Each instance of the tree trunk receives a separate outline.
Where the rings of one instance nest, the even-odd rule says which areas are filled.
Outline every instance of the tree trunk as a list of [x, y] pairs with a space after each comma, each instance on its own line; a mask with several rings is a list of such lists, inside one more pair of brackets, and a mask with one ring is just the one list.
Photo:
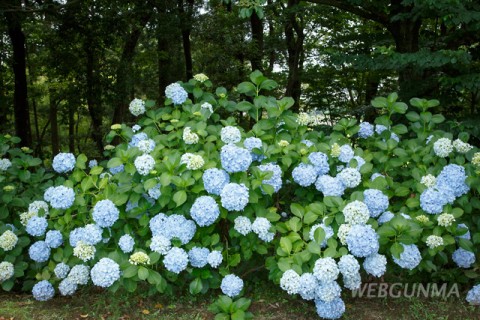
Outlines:
[[292, 111], [297, 112], [299, 111], [301, 92], [301, 76], [303, 71], [304, 51], [303, 45], [305, 36], [304, 37], [303, 26], [297, 20], [297, 15], [295, 7], [299, 4], [299, 0], [289, 0], [287, 8], [287, 18], [285, 26], [284, 24], [286, 42], [288, 55], [287, 59], [288, 69], [288, 75], [285, 95], [291, 97], [295, 100], [295, 104], [292, 107]]
[[91, 45], [91, 41], [87, 40], [84, 47], [85, 52], [87, 57], [86, 74], [87, 90], [86, 95], [88, 111], [92, 120], [92, 137], [101, 155], [103, 151], [102, 130], [102, 115], [100, 111], [100, 96], [99, 91], [100, 85], [98, 80], [98, 76], [95, 72], [95, 67], [94, 63], [95, 59], [94, 51], [93, 50], [94, 46]]
[[148, 22], [153, 12], [149, 10], [140, 17], [138, 25], [134, 26], [132, 31], [127, 36], [124, 45], [120, 62], [117, 68], [117, 73], [116, 85], [115, 106], [112, 124], [121, 123], [124, 121], [127, 108], [131, 99], [130, 95], [133, 90], [133, 81], [132, 77], [133, 69], [132, 65], [135, 53], [135, 49], [143, 29]]
[[59, 143], [58, 124], [57, 112], [58, 113], [57, 107], [57, 103], [54, 97], [55, 93], [51, 88], [49, 91], [50, 108], [49, 112], [49, 116], [51, 127], [51, 140], [52, 154], [53, 156], [57, 155], [60, 151]]
[[178, 5], [180, 13], [180, 20], [182, 37], [182, 41], [185, 61], [185, 65], [186, 81], [193, 78], [193, 63], [191, 49], [191, 45], [190, 36], [192, 27], [193, 11], [194, 0], [187, 0], [187, 11], [185, 11], [184, 6], [183, 0], [178, 0]]
[[264, 71], [262, 62], [263, 58], [263, 46], [264, 40], [263, 25], [262, 21], [258, 16], [254, 10], [250, 17], [250, 21], [252, 36], [252, 49], [250, 61], [252, 67], [252, 71], [258, 70], [262, 72]]
[[[32, 139], [27, 90], [26, 63], [26, 57], [25, 36], [22, 30], [20, 18], [15, 12], [3, 12], [7, 21], [8, 32], [13, 48], [13, 70], [15, 78], [14, 102], [15, 129], [17, 137], [21, 138], [23, 146], [32, 147]], [[21, 6], [19, 0], [17, 4], [20, 8]]]
[[72, 105], [70, 103], [68, 107], [69, 109], [69, 150], [71, 153], [75, 153], [75, 124], [74, 117], [75, 111]]
[[[9, 113], [6, 94], [5, 81], [4, 76], [5, 74], [3, 68], [4, 61], [3, 59], [4, 55], [0, 53], [0, 127], [5, 129], [9, 128], [8, 124], [8, 120], [7, 116]], [[3, 52], [7, 52], [4, 48], [5, 43], [4, 45], [3, 37], [0, 37], [0, 50]]]

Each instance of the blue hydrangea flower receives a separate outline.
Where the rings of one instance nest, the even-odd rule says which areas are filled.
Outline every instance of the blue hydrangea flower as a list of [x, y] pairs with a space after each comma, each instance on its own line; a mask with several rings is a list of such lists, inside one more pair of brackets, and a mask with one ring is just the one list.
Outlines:
[[311, 141], [306, 139], [302, 140], [301, 139], [301, 143], [302, 143], [308, 147], [309, 148], [315, 144]]
[[69, 237], [69, 242], [72, 247], [77, 246], [78, 241], [82, 241], [90, 245], [95, 245], [102, 241], [102, 229], [97, 225], [93, 224], [89, 224], [88, 226], [76, 228], [71, 231]]
[[377, 134], [381, 134], [383, 131], [387, 130], [387, 127], [383, 125], [378, 124], [375, 126], [375, 130]]
[[420, 196], [420, 206], [426, 213], [433, 214], [443, 213], [443, 206], [447, 204], [448, 198], [445, 193], [438, 190], [432, 187], [431, 187], [424, 190]]
[[112, 201], [107, 199], [108, 200], [102, 200], [96, 203], [93, 209], [92, 217], [98, 226], [105, 228], [111, 227], [117, 221], [119, 217], [119, 211], [115, 205]]
[[161, 185], [160, 183], [154, 187], [148, 190], [148, 196], [155, 200], [159, 200], [158, 199], [161, 195], [161, 189], [160, 191]]
[[188, 253], [189, 260], [191, 265], [196, 268], [203, 268], [208, 262], [208, 256], [210, 252], [211, 251], [207, 248], [193, 247]]
[[164, 213], [160, 213], [154, 217], [150, 221], [150, 229], [153, 236], [163, 236], [170, 240], [174, 238], [177, 238], [181, 240], [182, 244], [186, 244], [191, 241], [196, 231], [196, 226], [194, 221], [186, 219], [183, 215], [174, 214], [170, 216], [166, 216]]
[[324, 196], [336, 196], [341, 197], [345, 191], [345, 187], [338, 177], [332, 177], [328, 175], [324, 175], [319, 177], [318, 176], [317, 182], [316, 180], [315, 186], [318, 191], [322, 192]]
[[257, 154], [253, 152], [253, 149], [262, 149], [262, 143], [261, 139], [254, 137], [249, 137], [244, 140], [243, 144], [246, 149], [251, 152], [252, 160], [255, 161], [259, 161], [263, 160], [264, 156], [262, 155]]
[[72, 295], [76, 292], [77, 288], [77, 284], [72, 280], [68, 278], [64, 278], [60, 283], [58, 288], [62, 296], [67, 296]]
[[441, 172], [438, 176], [436, 180], [436, 185], [439, 190], [447, 190], [452, 193], [455, 197], [459, 197], [469, 192], [469, 188], [466, 182], [467, 176], [465, 172], [465, 168], [459, 165], [453, 164], [449, 164], [443, 168]]
[[132, 236], [128, 234], [126, 234], [121, 237], [120, 238], [118, 244], [121, 250], [125, 253], [129, 253], [133, 251], [135, 242]]
[[68, 274], [70, 270], [70, 267], [66, 264], [62, 262], [62, 263], [57, 264], [55, 268], [54, 269], [54, 273], [56, 277], [60, 279], [64, 279]]
[[370, 179], [372, 181], [374, 181], [377, 177], [381, 177], [385, 178], [385, 176], [377, 172], [378, 173], [373, 173]]
[[144, 153], [149, 153], [153, 151], [155, 149], [156, 145], [155, 141], [151, 139], [145, 139], [147, 140], [143, 140], [138, 143], [137, 146], [141, 152], [142, 151]]
[[147, 140], [148, 140], [148, 137], [146, 133], [140, 132], [142, 133], [138, 133], [132, 136], [132, 138], [129, 144], [129, 147], [137, 147], [140, 141]]
[[90, 272], [91, 277], [93, 284], [105, 288], [109, 287], [116, 281], [120, 278], [120, 267], [116, 262], [109, 258], [102, 258], [94, 265]]
[[73, 189], [68, 187], [63, 186], [59, 186], [52, 189], [47, 189], [44, 196], [45, 200], [49, 202], [52, 207], [56, 209], [67, 209], [71, 207], [75, 199], [75, 193]]
[[55, 291], [51, 283], [46, 280], [42, 280], [34, 285], [32, 292], [34, 298], [39, 301], [46, 301], [51, 299], [55, 295]]
[[315, 293], [317, 285], [318, 287], [318, 282], [315, 276], [311, 273], [305, 273], [300, 276], [300, 282], [298, 292], [304, 300], [313, 300], [315, 297]]
[[71, 171], [72, 171], [75, 166], [76, 162], [75, 156], [71, 153], [59, 153], [54, 157], [53, 162], [53, 169], [58, 173], [65, 173]]
[[325, 153], [321, 152], [312, 152], [308, 157], [308, 158], [310, 162], [315, 168], [317, 175], [324, 175], [328, 173], [330, 169], [328, 161], [328, 157]]
[[51, 230], [46, 233], [45, 241], [47, 245], [51, 248], [56, 248], [60, 247], [63, 243], [63, 238], [61, 232], [57, 230]]
[[109, 172], [114, 175], [120, 173], [124, 171], [124, 166], [123, 164], [118, 166], [110, 168], [109, 167]]
[[45, 262], [49, 259], [51, 251], [47, 244], [43, 241], [38, 241], [36, 242], [30, 246], [29, 251], [29, 255], [31, 259], [37, 262]]
[[480, 305], [480, 284], [475, 286], [471, 289], [469, 291], [467, 294], [466, 301], [473, 305]]
[[342, 299], [339, 297], [330, 302], [326, 302], [316, 298], [315, 302], [317, 313], [321, 318], [328, 319], [337, 319], [341, 318], [345, 311], [345, 305]]
[[224, 294], [232, 298], [238, 296], [242, 290], [244, 285], [243, 280], [239, 277], [233, 274], [230, 274], [225, 276], [222, 280], [220, 288]]
[[150, 247], [151, 250], [160, 254], [163, 255], [167, 254], [168, 252], [171, 248], [171, 241], [167, 238], [161, 235], [157, 235], [152, 237]]
[[339, 270], [337, 265], [334, 259], [330, 257], [320, 258], [316, 260], [313, 270], [313, 274], [319, 282], [324, 282], [335, 281], [339, 274]]
[[88, 266], [84, 265], [80, 264], [82, 265], [76, 265], [72, 267], [68, 275], [68, 278], [72, 280], [75, 283], [81, 285], [85, 285], [88, 283], [90, 276], [90, 270]]
[[346, 238], [346, 241], [348, 249], [355, 257], [366, 257], [370, 255], [378, 252], [379, 246], [378, 236], [373, 228], [369, 225], [353, 225], [350, 229]]
[[364, 202], [367, 206], [370, 212], [372, 217], [376, 218], [381, 214], [386, 211], [389, 205], [389, 201], [388, 196], [384, 195], [382, 191], [375, 189], [368, 189], [363, 192], [364, 198]]
[[346, 188], [354, 188], [358, 186], [361, 182], [361, 176], [359, 172], [356, 168], [344, 168], [337, 176], [338, 178], [343, 184]]
[[246, 235], [252, 231], [252, 224], [249, 218], [244, 216], [239, 216], [235, 218], [234, 223], [234, 229], [239, 233], [245, 236]]
[[231, 126], [227, 126], [221, 129], [221, 139], [224, 143], [229, 144], [234, 144], [240, 141], [241, 139], [241, 133], [239, 129], [235, 127]]
[[340, 272], [343, 276], [344, 278], [346, 277], [350, 277], [354, 276], [359, 273], [360, 267], [360, 265], [356, 258], [352, 255], [348, 254], [341, 257], [338, 263], [338, 267]]
[[361, 138], [365, 139], [373, 135], [374, 133], [374, 126], [368, 122], [362, 122], [361, 124], [360, 122], [360, 127], [358, 132], [358, 136]]
[[307, 187], [312, 185], [316, 181], [317, 177], [317, 171], [314, 166], [310, 164], [301, 163], [296, 167], [294, 168], [292, 172], [292, 176], [295, 182], [299, 184], [300, 186]]
[[375, 253], [371, 255], [367, 257], [366, 257], [363, 263], [363, 267], [364, 269], [367, 273], [376, 277], [380, 277], [383, 276], [386, 271], [387, 260], [385, 256], [377, 253]]
[[386, 211], [380, 215], [377, 220], [379, 224], [380, 225], [381, 225], [389, 221], [394, 218], [394, 214], [393, 213], [389, 211]]
[[213, 224], [220, 214], [220, 210], [218, 205], [215, 200], [215, 199], [209, 196], [202, 196], [197, 198], [191, 207], [190, 214], [193, 220], [201, 227], [205, 226], [209, 226]]
[[340, 297], [341, 293], [341, 288], [336, 281], [328, 281], [326, 282], [320, 282], [315, 291], [316, 299], [321, 300], [325, 302], [330, 302]]
[[298, 292], [300, 287], [300, 276], [292, 269], [288, 269], [290, 270], [285, 271], [282, 276], [280, 280], [280, 287], [290, 295], [299, 293]]
[[331, 226], [327, 226], [323, 223], [320, 224], [316, 224], [311, 227], [309, 234], [309, 239], [312, 241], [316, 240], [314, 238], [315, 231], [319, 228], [321, 228], [323, 229], [325, 233], [325, 237], [321, 244], [320, 245], [322, 248], [327, 246], [327, 242], [334, 234], [333, 228]]
[[223, 257], [221, 251], [215, 250], [214, 250], [210, 252], [207, 258], [207, 261], [209, 265], [213, 268], [218, 268], [222, 262], [223, 261]]
[[163, 261], [164, 264], [166, 269], [171, 272], [178, 274], [182, 271], [185, 270], [188, 264], [189, 258], [188, 260], [188, 255], [185, 251], [184, 249], [175, 247], [171, 249], [170, 249], [166, 255]]
[[230, 182], [230, 178], [226, 171], [219, 169], [215, 168], [211, 168], [206, 170], [203, 175], [204, 188], [209, 194], [219, 195], [223, 188]]
[[45, 217], [41, 217], [35, 216], [28, 220], [26, 227], [26, 232], [32, 236], [38, 236], [36, 237], [42, 236], [44, 235], [48, 226], [48, 223]]
[[418, 266], [418, 265], [421, 261], [422, 258], [420, 252], [418, 248], [415, 244], [408, 245], [402, 244], [404, 251], [400, 254], [400, 258], [393, 257], [394, 262], [402, 268], [411, 270]]
[[[366, 162], [362, 157], [358, 156], [354, 156], [352, 159], [356, 160], [357, 164], [355, 168], [356, 170], [360, 171], [361, 168]], [[349, 162], [349, 167], [351, 167], [350, 163]]]
[[269, 172], [269, 171], [273, 173], [273, 175], [270, 179], [264, 180], [262, 182], [263, 184], [267, 184], [272, 186], [274, 190], [274, 192], [278, 192], [280, 189], [282, 185], [282, 180], [281, 176], [282, 172], [281, 168], [276, 164], [272, 163], [261, 165], [257, 168], [263, 172]]
[[222, 190], [220, 194], [222, 206], [229, 211], [242, 211], [248, 203], [249, 199], [249, 190], [244, 184], [228, 183]]
[[458, 248], [457, 251], [456, 249], [452, 255], [453, 262], [454, 261], [459, 267], [464, 268], [469, 268], [474, 264], [476, 259], [474, 253], [463, 249], [464, 248]]
[[231, 144], [222, 147], [220, 156], [221, 160], [221, 164], [227, 173], [243, 172], [247, 171], [252, 162], [252, 157], [250, 153], [247, 149], [241, 148]]
[[467, 229], [467, 232], [465, 234], [455, 237], [457, 238], [461, 238], [469, 240], [471, 239], [470, 231], [469, 231], [467, 226], [465, 225], [467, 224], [462, 223], [457, 225], [457, 229], [461, 228], [466, 229]]
[[351, 146], [349, 145], [342, 145], [340, 148], [340, 153], [338, 158], [341, 162], [345, 163], [349, 163], [350, 161], [354, 156], [354, 152]]
[[171, 83], [173, 84], [168, 85], [165, 90], [165, 94], [168, 99], [171, 99], [174, 104], [177, 105], [183, 104], [186, 100], [188, 96], [188, 94], [185, 90], [180, 84], [176, 83]]
[[98, 166], [98, 161], [94, 159], [92, 160], [90, 160], [88, 164], [89, 168], [94, 168], [92, 167]]

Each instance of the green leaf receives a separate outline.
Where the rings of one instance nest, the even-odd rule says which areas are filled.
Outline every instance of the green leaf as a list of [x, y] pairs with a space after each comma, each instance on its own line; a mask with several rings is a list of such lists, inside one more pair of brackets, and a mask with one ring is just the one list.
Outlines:
[[390, 247], [390, 251], [393, 256], [398, 259], [399, 257], [400, 259], [400, 255], [404, 250], [403, 246], [400, 243], [396, 242]]
[[245, 312], [242, 310], [238, 310], [236, 311], [231, 315], [231, 319], [234, 320], [244, 320], [245, 318]]
[[252, 95], [256, 92], [256, 88], [254, 84], [250, 82], [242, 82], [237, 86], [237, 90], [240, 94], [241, 93], [248, 95]]
[[173, 199], [177, 206], [177, 207], [183, 204], [187, 199], [187, 195], [185, 190], [179, 190], [174, 194]]
[[146, 268], [142, 266], [140, 266], [138, 270], [138, 275], [139, 279], [144, 280], [146, 280], [148, 278], [149, 274], [149, 270]]
[[113, 157], [115, 158], [110, 159], [107, 164], [108, 169], [109, 168], [113, 168], [119, 166], [123, 164], [120, 158], [119, 158]]
[[200, 278], [196, 278], [190, 283], [189, 288], [190, 293], [194, 295], [199, 293], [202, 291], [203, 287], [202, 281]]
[[292, 203], [290, 206], [291, 213], [300, 218], [302, 218], [305, 212], [304, 208], [300, 205], [296, 203]]
[[136, 276], [138, 272], [138, 267], [134, 265], [130, 265], [128, 268], [123, 271], [123, 277], [126, 278], [130, 278]]
[[292, 243], [289, 238], [285, 237], [282, 237], [280, 240], [280, 246], [284, 252], [290, 254], [290, 253], [292, 249]]

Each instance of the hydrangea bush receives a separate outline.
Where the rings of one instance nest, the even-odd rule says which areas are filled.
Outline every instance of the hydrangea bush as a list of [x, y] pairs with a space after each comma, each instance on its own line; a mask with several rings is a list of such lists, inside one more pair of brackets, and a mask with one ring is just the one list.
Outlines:
[[[63, 295], [72, 295], [78, 287], [89, 283], [113, 291], [123, 288], [133, 293], [140, 282], [148, 284], [150, 293], [169, 293], [176, 287], [188, 286], [191, 294], [204, 293], [210, 289], [219, 289], [224, 293], [210, 310], [236, 318], [250, 318], [249, 300], [239, 297], [248, 285], [241, 276], [264, 265], [270, 278], [288, 293], [314, 302], [319, 316], [328, 319], [340, 318], [346, 308], [341, 298], [342, 290], [358, 289], [366, 275], [380, 277], [387, 273], [428, 274], [436, 279], [463, 281], [479, 276], [473, 270], [480, 240], [479, 225], [480, 160], [479, 149], [468, 144], [468, 134], [462, 133], [457, 137], [436, 128], [445, 118], [428, 110], [439, 105], [436, 100], [411, 99], [411, 112], [405, 103], [398, 102], [396, 94], [373, 100], [371, 104], [383, 114], [371, 123], [342, 118], [328, 136], [317, 129], [322, 121], [305, 113], [298, 115], [289, 110], [294, 102], [291, 98], [276, 99], [265, 94], [278, 84], [255, 71], [248, 82], [243, 82], [230, 95], [225, 88], [213, 89], [206, 75], [167, 86], [165, 106], [157, 109], [153, 101], [133, 100], [129, 108], [136, 121], [131, 126], [116, 124], [107, 136], [107, 143], [119, 137], [124, 143], [106, 146], [104, 162], [90, 161], [83, 155], [58, 154], [52, 163], [57, 176], [50, 178], [42, 196], [32, 197], [27, 214], [2, 214], [0, 242], [2, 288], [9, 291], [17, 280], [39, 300], [50, 299], [56, 290]], [[469, 296], [470, 301], [480, 301], [476, 288]], [[0, 171], [9, 164], [2, 158]]]

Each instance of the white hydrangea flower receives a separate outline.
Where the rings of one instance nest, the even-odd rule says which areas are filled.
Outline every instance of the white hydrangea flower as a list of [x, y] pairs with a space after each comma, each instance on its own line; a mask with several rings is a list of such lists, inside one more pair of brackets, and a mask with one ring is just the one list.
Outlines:
[[434, 144], [434, 151], [437, 156], [444, 158], [448, 156], [453, 150], [453, 146], [451, 140], [447, 138], [439, 138]]
[[420, 222], [422, 223], [426, 223], [430, 221], [428, 217], [429, 216], [424, 215], [420, 215], [415, 218], [415, 219]]
[[197, 144], [199, 140], [199, 136], [195, 133], [192, 132], [190, 127], [185, 127], [183, 133], [183, 139], [185, 143], [190, 145], [193, 144]]
[[146, 253], [142, 252], [135, 252], [130, 256], [129, 261], [132, 264], [137, 265], [141, 264], [146, 265], [150, 264], [150, 258]]
[[436, 177], [431, 174], [428, 174], [422, 177], [420, 182], [424, 185], [428, 187], [432, 187], [435, 186], [436, 181]]
[[365, 224], [368, 220], [370, 217], [370, 213], [368, 208], [366, 204], [360, 201], [356, 200], [346, 205], [343, 210], [343, 213], [345, 217], [345, 222], [352, 225], [357, 224]]
[[285, 272], [282, 276], [280, 280], [280, 285], [283, 290], [287, 291], [288, 294], [293, 295], [291, 294], [296, 294], [299, 292], [300, 288], [300, 277], [294, 270], [290, 269]]
[[224, 143], [229, 144], [233, 144], [239, 142], [241, 139], [241, 133], [239, 129], [235, 127], [231, 126], [228, 126], [221, 129], [221, 139]]
[[456, 150], [457, 152], [462, 153], [466, 153], [472, 149], [473, 147], [473, 146], [459, 139], [455, 139], [457, 140], [453, 141], [453, 146]]
[[209, 110], [210, 113], [213, 113], [213, 107], [210, 103], [206, 102], [202, 104], [201, 107], [202, 109], [206, 109]]
[[339, 227], [337, 236], [342, 244], [342, 245], [346, 245], [346, 239], [351, 228], [351, 225], [349, 224], [341, 224]]
[[73, 250], [73, 255], [85, 262], [90, 260], [94, 258], [96, 252], [96, 248], [92, 245], [87, 244], [87, 243], [82, 240], [79, 240]]
[[307, 126], [309, 125], [311, 120], [310, 116], [306, 113], [305, 112], [301, 112], [300, 114], [299, 112], [296, 122], [301, 126]]
[[145, 113], [146, 109], [145, 108], [145, 102], [140, 99], [135, 98], [135, 99], [132, 100], [129, 105], [129, 110], [134, 116], [138, 116], [144, 113]]
[[427, 246], [431, 249], [438, 247], [444, 244], [443, 238], [439, 236], [433, 235], [431, 235], [427, 237], [426, 242]]
[[455, 217], [452, 214], [444, 213], [440, 215], [439, 215], [437, 219], [439, 227], [440, 226], [447, 227], [451, 226], [454, 221], [456, 221]]
[[242, 216], [238, 216], [234, 221], [234, 229], [241, 234], [245, 236], [246, 235], [252, 231], [252, 224], [249, 218]]

